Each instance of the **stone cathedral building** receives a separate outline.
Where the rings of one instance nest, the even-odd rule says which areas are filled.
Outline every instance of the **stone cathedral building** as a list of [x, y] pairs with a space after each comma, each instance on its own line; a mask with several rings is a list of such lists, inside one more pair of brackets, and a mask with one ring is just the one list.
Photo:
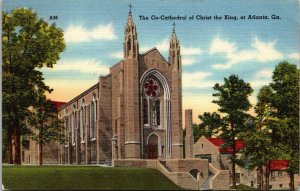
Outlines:
[[112, 66], [108, 75], [100, 77], [97, 83], [61, 107], [59, 114], [60, 118], [64, 119], [67, 138], [68, 141], [64, 148], [63, 159], [64, 163], [90, 163], [110, 161], [112, 156], [116, 159], [146, 159], [169, 158], [183, 158], [182, 129], [182, 110], [181, 87], [181, 65], [180, 46], [174, 27], [170, 41], [169, 58], [167, 61], [156, 48], [151, 49], [144, 53], [139, 53], [139, 46], [137, 29], [130, 11], [125, 28], [124, 41], [124, 59]]
[[[177, 185], [186, 189], [229, 189], [229, 170], [219, 170], [210, 165], [206, 159], [195, 159], [193, 155], [192, 110], [185, 110], [185, 126], [186, 130], [185, 145], [185, 159], [183, 159], [182, 92], [182, 72], [180, 46], [176, 34], [174, 25], [170, 40], [168, 61], [167, 61], [155, 47], [143, 53], [139, 53], [139, 46], [137, 29], [130, 10], [125, 28], [124, 39], [124, 58], [111, 67], [108, 75], [100, 77], [97, 83], [68, 102], [64, 103], [56, 102], [59, 110], [58, 116], [64, 121], [66, 142], [63, 146], [57, 143], [45, 145], [43, 151], [43, 159], [45, 164], [91, 164], [108, 163], [114, 166], [141, 167], [157, 169]], [[31, 140], [29, 148], [23, 152], [23, 163], [38, 164], [38, 145]]]

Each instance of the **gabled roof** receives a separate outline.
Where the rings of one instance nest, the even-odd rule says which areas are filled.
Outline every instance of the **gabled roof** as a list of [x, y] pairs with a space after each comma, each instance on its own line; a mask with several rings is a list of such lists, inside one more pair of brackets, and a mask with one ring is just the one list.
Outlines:
[[269, 163], [269, 169], [272, 171], [285, 170], [287, 169], [289, 164], [289, 160], [270, 160]]
[[139, 55], [141, 56], [145, 56], [149, 53], [154, 51], [159, 53], [160, 56], [162, 60], [168, 63], [168, 62], [156, 47], [152, 48], [145, 52]]
[[[219, 152], [222, 153], [231, 154], [233, 151], [233, 149], [229, 147], [222, 148], [221, 146], [225, 143], [223, 139], [219, 138], [215, 138], [210, 137], [206, 138], [214, 145], [217, 147], [219, 147]], [[236, 152], [240, 151], [244, 146], [244, 142], [241, 140], [236, 140], [235, 143], [236, 149], [235, 147]]]
[[77, 96], [72, 99], [68, 102], [67, 102], [59, 107], [60, 111], [61, 110], [72, 104], [73, 102], [79, 99], [90, 92], [97, 88], [99, 85], [98, 81], [97, 83], [92, 86]]

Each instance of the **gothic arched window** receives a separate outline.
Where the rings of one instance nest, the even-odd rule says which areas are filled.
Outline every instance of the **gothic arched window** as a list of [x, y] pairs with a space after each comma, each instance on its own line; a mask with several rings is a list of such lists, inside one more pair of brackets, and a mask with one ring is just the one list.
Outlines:
[[148, 116], [149, 118], [148, 113], [148, 108], [149, 110], [148, 105], [148, 99], [147, 98], [143, 98], [143, 120], [144, 124], [149, 124], [149, 121]]
[[155, 79], [149, 78], [145, 81], [144, 86], [145, 95], [150, 98], [155, 98], [159, 96], [160, 92], [160, 86], [158, 82]]
[[[160, 126], [160, 118], [161, 110], [160, 112], [161, 107], [160, 104], [161, 104], [159, 96], [160, 96], [160, 92], [161, 90], [160, 85], [156, 79], [152, 78], [147, 78], [144, 83], [143, 86], [145, 98], [144, 96], [143, 101], [143, 118], [144, 124], [154, 125], [156, 126]], [[150, 119], [149, 117], [150, 115]]]
[[64, 123], [65, 131], [65, 135], [67, 139], [67, 143], [69, 140], [69, 116], [66, 115], [64, 118]]
[[159, 126], [160, 124], [160, 100], [158, 99], [152, 102], [152, 125], [156, 125]]
[[80, 136], [82, 141], [84, 141], [85, 133], [85, 108], [87, 107], [81, 107], [80, 112]]
[[91, 102], [90, 111], [90, 138], [94, 138], [95, 136], [95, 106], [94, 101]]
[[160, 109], [160, 100], [159, 99], [155, 101], [155, 106], [156, 120], [156, 125], [158, 125], [159, 127], [160, 123], [160, 112], [161, 114]]
[[71, 126], [72, 132], [70, 133], [72, 133], [71, 137], [73, 145], [75, 142], [75, 133], [76, 119], [76, 112], [73, 112], [71, 116]]

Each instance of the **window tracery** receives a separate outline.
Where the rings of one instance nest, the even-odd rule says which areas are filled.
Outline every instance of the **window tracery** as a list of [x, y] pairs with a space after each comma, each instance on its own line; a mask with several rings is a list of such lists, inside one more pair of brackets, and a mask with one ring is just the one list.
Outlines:
[[151, 78], [146, 79], [143, 85], [143, 88], [145, 97], [143, 97], [143, 120], [145, 125], [160, 126], [161, 110], [160, 112], [161, 106], [161, 102], [159, 97], [160, 95], [161, 90], [160, 85], [156, 79], [149, 77]]

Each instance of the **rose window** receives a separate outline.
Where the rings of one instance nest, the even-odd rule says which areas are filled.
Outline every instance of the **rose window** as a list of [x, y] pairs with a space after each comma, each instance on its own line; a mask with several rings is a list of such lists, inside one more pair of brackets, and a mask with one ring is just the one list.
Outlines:
[[158, 96], [160, 92], [160, 88], [159, 83], [155, 80], [151, 78], [149, 78], [145, 81], [144, 85], [144, 89], [145, 93], [148, 97], [154, 98]]

